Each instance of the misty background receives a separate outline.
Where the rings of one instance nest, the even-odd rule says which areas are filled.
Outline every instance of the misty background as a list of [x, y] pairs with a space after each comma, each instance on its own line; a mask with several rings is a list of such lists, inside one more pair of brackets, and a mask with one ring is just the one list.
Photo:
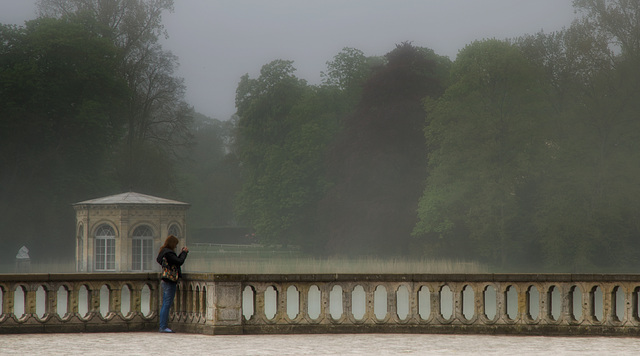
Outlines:
[[638, 267], [639, 205], [638, 123], [640, 50], [640, 5], [633, 1], [523, 1], [293, 2], [174, 2], [169, 0], [71, 1], [43, 0], [35, 2], [0, 2], [0, 101], [0, 225], [4, 227], [2, 259], [11, 261], [22, 244], [30, 247], [32, 259], [72, 259], [75, 250], [73, 203], [130, 190], [191, 203], [188, 231], [241, 231], [262, 245], [295, 246], [313, 256], [386, 256], [408, 258], [444, 258], [479, 261], [501, 271], [633, 271]]

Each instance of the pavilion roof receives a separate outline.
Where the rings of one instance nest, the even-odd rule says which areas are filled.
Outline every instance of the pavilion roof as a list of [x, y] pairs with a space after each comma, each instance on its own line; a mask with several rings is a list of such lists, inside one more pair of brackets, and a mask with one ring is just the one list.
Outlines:
[[181, 205], [188, 206], [188, 203], [167, 199], [143, 194], [134, 192], [128, 192], [115, 195], [83, 201], [73, 204], [74, 205], [106, 205], [121, 204], [128, 205], [133, 204], [154, 205]]

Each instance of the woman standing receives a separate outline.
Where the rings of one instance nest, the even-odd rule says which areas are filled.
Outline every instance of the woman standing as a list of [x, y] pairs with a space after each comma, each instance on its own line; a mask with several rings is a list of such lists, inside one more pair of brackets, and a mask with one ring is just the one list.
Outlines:
[[173, 235], [169, 235], [166, 239], [158, 254], [156, 261], [161, 265], [165, 264], [170, 268], [172, 267], [177, 269], [177, 277], [174, 281], [167, 277], [163, 276], [161, 283], [162, 291], [162, 304], [159, 316], [159, 331], [165, 333], [174, 333], [171, 329], [168, 328], [168, 323], [169, 311], [174, 299], [177, 287], [177, 278], [181, 278], [181, 270], [180, 266], [184, 263], [188, 253], [188, 247], [183, 247], [179, 255], [176, 254], [175, 250], [179, 242], [178, 238]]

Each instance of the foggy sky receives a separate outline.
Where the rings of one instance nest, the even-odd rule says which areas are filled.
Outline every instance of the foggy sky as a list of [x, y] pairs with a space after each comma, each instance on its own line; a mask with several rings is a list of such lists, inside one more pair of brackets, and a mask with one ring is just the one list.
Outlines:
[[[247, 72], [253, 78], [257, 77], [261, 66], [275, 59], [293, 60], [297, 76], [314, 84], [320, 83], [320, 72], [326, 70], [326, 64], [344, 47], [353, 47], [361, 50], [368, 56], [384, 55], [401, 42], [411, 41], [413, 45], [432, 48], [436, 53], [454, 59], [458, 51], [473, 41], [488, 38], [505, 39], [538, 32], [553, 32], [569, 26], [576, 16], [569, 0], [315, 0], [175, 0], [175, 12], [164, 14], [164, 22], [170, 37], [162, 42], [164, 47], [179, 57], [180, 67], [176, 75], [184, 78], [187, 89], [187, 101], [199, 112], [211, 117], [226, 120], [235, 112], [234, 102], [236, 86], [241, 76]], [[0, 0], [0, 24], [22, 24], [27, 20], [35, 18], [35, 0]]]

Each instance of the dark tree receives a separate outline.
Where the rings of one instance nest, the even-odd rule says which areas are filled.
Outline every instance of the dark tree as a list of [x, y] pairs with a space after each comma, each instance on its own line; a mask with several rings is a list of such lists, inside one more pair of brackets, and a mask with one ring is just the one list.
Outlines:
[[321, 204], [319, 213], [325, 221], [328, 251], [333, 254], [361, 252], [365, 254], [404, 253], [409, 249], [410, 234], [416, 222], [417, 201], [422, 191], [426, 175], [426, 163], [427, 147], [424, 134], [425, 116], [422, 101], [427, 96], [437, 97], [443, 92], [444, 86], [439, 65], [448, 65], [448, 60], [437, 56], [432, 51], [414, 47], [408, 43], [402, 43], [386, 55], [387, 63], [377, 69], [364, 84], [362, 98], [355, 113], [344, 120], [344, 130], [329, 153], [328, 166], [334, 185]]
[[103, 174], [107, 157], [122, 134], [122, 108], [128, 94], [126, 83], [118, 74], [118, 50], [112, 43], [93, 30], [99, 28], [95, 23], [48, 19], [40, 19], [27, 22], [25, 27], [0, 26], [0, 226], [4, 227], [0, 241], [3, 247], [1, 257], [3, 261], [14, 257], [19, 247], [25, 245], [30, 249], [33, 257], [72, 257], [74, 241], [68, 236], [74, 236], [72, 203], [93, 195], [108, 184]]

